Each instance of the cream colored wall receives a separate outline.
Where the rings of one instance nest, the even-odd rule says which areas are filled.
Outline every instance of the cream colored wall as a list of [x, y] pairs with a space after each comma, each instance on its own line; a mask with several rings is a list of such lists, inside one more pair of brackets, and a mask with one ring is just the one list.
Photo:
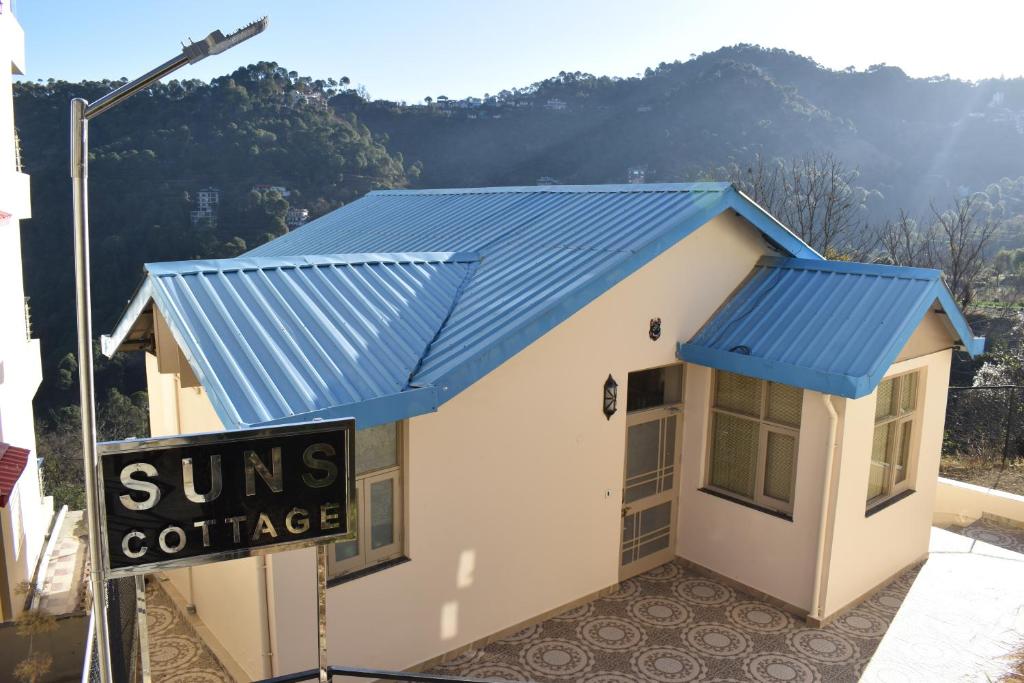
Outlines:
[[[409, 563], [332, 588], [329, 593], [330, 660], [369, 666], [403, 669], [494, 633], [617, 582], [625, 418], [626, 379], [628, 371], [673, 363], [676, 341], [689, 338], [749, 272], [766, 248], [762, 240], [737, 218], [723, 215], [678, 244], [432, 414], [410, 420], [410, 450], [407, 470]], [[307, 668], [314, 662], [313, 552], [297, 551], [273, 556], [278, 672]], [[602, 385], [610, 372], [620, 383], [620, 411], [607, 421], [601, 411]], [[656, 343], [648, 339], [649, 319], [662, 317], [662, 337]]]
[[914, 448], [918, 454], [916, 471], [911, 472], [913, 494], [867, 517], [865, 513], [876, 400], [875, 393], [859, 399], [844, 401], [844, 419], [840, 426], [841, 455], [837, 472], [834, 524], [827, 567], [827, 582], [824, 617], [828, 617], [910, 564], [926, 556], [934, 507], [945, 414], [951, 351], [945, 350], [893, 364], [887, 376], [914, 370], [922, 370], [921, 400], [915, 421]]
[[1008, 520], [1018, 525], [1024, 525], [1024, 496], [939, 477], [938, 481], [933, 521], [936, 526], [967, 525], [986, 515], [994, 516]]
[[804, 391], [796, 470], [796, 481], [792, 519], [783, 519], [701, 491], [706, 475], [713, 370], [689, 364], [685, 413], [682, 484], [677, 530], [677, 554], [738, 582], [766, 593], [804, 610], [809, 608], [813, 582], [814, 559], [818, 534], [829, 420], [819, 392]]
[[[169, 578], [181, 594], [196, 607], [196, 614], [253, 680], [271, 675], [264, 664], [265, 635], [267, 628], [261, 579], [262, 570], [259, 557], [243, 559], [166, 572]], [[162, 364], [157, 355], [146, 353], [147, 382], [150, 398], [151, 435], [156, 436], [213, 431], [221, 431], [223, 426], [202, 389], [179, 387], [178, 375], [174, 373], [180, 355], [165, 326], [158, 323], [156, 329], [158, 355], [164, 356]], [[172, 372], [160, 373], [161, 367]]]

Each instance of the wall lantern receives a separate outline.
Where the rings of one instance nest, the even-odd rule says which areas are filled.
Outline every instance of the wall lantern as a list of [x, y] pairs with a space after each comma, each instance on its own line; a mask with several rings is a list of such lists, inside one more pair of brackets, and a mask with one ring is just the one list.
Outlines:
[[603, 411], [608, 421], [617, 410], [617, 383], [610, 374], [604, 384], [603, 395]]

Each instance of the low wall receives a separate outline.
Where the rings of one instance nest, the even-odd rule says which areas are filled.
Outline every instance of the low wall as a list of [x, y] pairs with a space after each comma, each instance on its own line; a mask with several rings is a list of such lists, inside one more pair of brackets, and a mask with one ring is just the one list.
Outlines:
[[[35, 647], [36, 651], [46, 653], [53, 657], [52, 669], [40, 680], [44, 683], [78, 683], [81, 679], [86, 637], [88, 626], [88, 617], [84, 612], [56, 617], [57, 631], [36, 636]], [[25, 637], [17, 636], [15, 622], [0, 623], [0, 681], [15, 681], [13, 671], [18, 662], [27, 655], [29, 640]]]
[[986, 515], [998, 517], [1024, 526], [1024, 496], [1009, 493], [939, 477], [933, 519], [935, 526], [966, 525]]

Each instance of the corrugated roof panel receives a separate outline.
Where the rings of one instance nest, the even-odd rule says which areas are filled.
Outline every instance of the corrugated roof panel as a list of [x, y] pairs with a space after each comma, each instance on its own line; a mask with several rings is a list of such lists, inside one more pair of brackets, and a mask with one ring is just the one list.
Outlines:
[[195, 263], [161, 264], [151, 272], [153, 297], [226, 424], [237, 427], [392, 395], [407, 389], [410, 377], [443, 323], [476, 262], [465, 255], [453, 259], [439, 255], [389, 257], [376, 254], [362, 262], [350, 254], [332, 261], [330, 256], [314, 260], [254, 258]]
[[[191, 307], [191, 318], [180, 321], [186, 341], [224, 377], [199, 378], [226, 403], [238, 402], [245, 415], [229, 415], [231, 421], [278, 422], [348, 410], [370, 423], [403, 417], [447, 400], [551, 329], [625, 277], [719, 214], [732, 209], [749, 220], [781, 252], [813, 259], [821, 257], [727, 183], [661, 185], [564, 186], [375, 192], [250, 252], [247, 256], [220, 262], [197, 262], [193, 270], [219, 271], [231, 267], [244, 275], [216, 277], [203, 273], [194, 287], [170, 278], [179, 291], [161, 295], [178, 307]], [[343, 259], [346, 253], [409, 252], [471, 252], [480, 258], [465, 280], [449, 267], [443, 268], [445, 287], [432, 286], [439, 278], [423, 262], [398, 268], [363, 267], [299, 278], [286, 274], [290, 259]], [[398, 385], [390, 359], [413, 372], [409, 386], [434, 390], [378, 410], [372, 397]], [[135, 302], [103, 349], [110, 354], [130, 333], [142, 307]], [[286, 322], [289, 334], [268, 339], [255, 327], [271, 327], [276, 316]], [[388, 334], [376, 337], [378, 316], [386, 316]], [[329, 377], [330, 392], [315, 377], [320, 366]], [[138, 297], [163, 290], [145, 284]], [[151, 266], [151, 278], [161, 277], [162, 265]], [[247, 268], [263, 271], [261, 278], [245, 275]], [[168, 271], [179, 276], [183, 267], [173, 266]], [[220, 329], [231, 331], [224, 339], [215, 334]], [[342, 357], [348, 368], [333, 368]], [[271, 275], [270, 261], [282, 267]], [[276, 376], [284, 377], [286, 386], [277, 386]], [[248, 299], [250, 311], [237, 310]], [[376, 350], [365, 350], [372, 338]]]
[[951, 341], [956, 337], [970, 353], [980, 353], [984, 341], [974, 337], [941, 280], [940, 271], [866, 264], [765, 257], [754, 269], [748, 279], [690, 341], [679, 345], [678, 355], [682, 360], [854, 398], [871, 392], [930, 308], [940, 303], [951, 324]]

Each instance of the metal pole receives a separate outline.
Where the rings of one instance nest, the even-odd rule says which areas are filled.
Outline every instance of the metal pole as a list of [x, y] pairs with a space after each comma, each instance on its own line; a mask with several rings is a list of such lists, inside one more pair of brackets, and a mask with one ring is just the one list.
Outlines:
[[1010, 389], [1009, 401], [1007, 403], [1007, 416], [1002, 463], [1002, 467], [1005, 468], [1009, 455], [1011, 439], [1011, 435], [1013, 428], [1014, 419], [1016, 411], [1017, 389], [1015, 387]]
[[328, 671], [327, 650], [327, 578], [328, 568], [327, 545], [321, 544], [316, 546], [317, 570], [318, 650], [319, 683], [328, 683], [333, 679]]
[[113, 683], [107, 613], [107, 588], [101, 547], [100, 500], [100, 481], [96, 451], [96, 430], [94, 401], [90, 278], [87, 181], [88, 169], [88, 122], [85, 116], [87, 101], [76, 97], [71, 103], [71, 173], [73, 189], [75, 280], [77, 315], [77, 336], [81, 413], [81, 428], [89, 543], [90, 579], [93, 596], [93, 614], [96, 626], [95, 640], [102, 683]]
[[139, 638], [139, 644], [141, 667], [142, 683], [152, 683], [152, 679], [149, 652], [149, 642], [148, 619], [145, 574], [139, 574], [134, 577], [135, 581], [136, 599], [137, 626]]

